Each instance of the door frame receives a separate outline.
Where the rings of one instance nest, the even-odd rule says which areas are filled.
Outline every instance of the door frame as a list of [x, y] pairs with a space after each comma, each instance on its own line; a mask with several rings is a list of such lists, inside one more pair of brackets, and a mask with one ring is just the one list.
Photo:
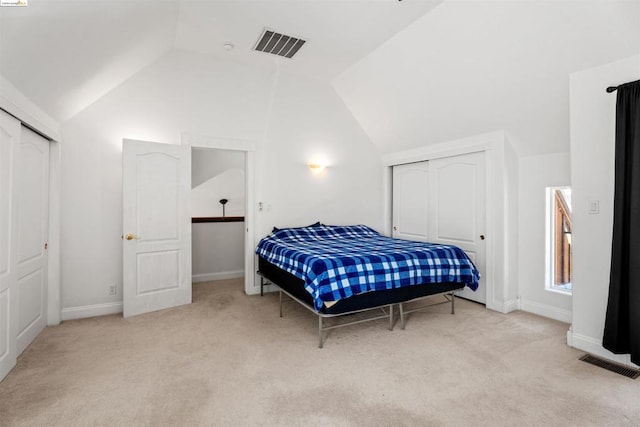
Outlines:
[[260, 290], [255, 286], [256, 281], [255, 256], [254, 251], [255, 243], [255, 156], [258, 144], [254, 141], [234, 138], [217, 137], [187, 132], [181, 134], [181, 145], [187, 145], [193, 148], [199, 148], [218, 149], [238, 151], [245, 153], [245, 208], [244, 281], [244, 290], [247, 295], [257, 294]]
[[486, 295], [486, 308], [505, 313], [519, 309], [517, 281], [517, 258], [517, 241], [511, 240], [517, 236], [517, 216], [513, 219], [514, 213], [508, 209], [506, 200], [515, 196], [505, 188], [509, 175], [514, 174], [517, 187], [517, 159], [515, 170], [507, 165], [509, 161], [509, 149], [504, 131], [498, 131], [472, 137], [435, 144], [414, 149], [382, 155], [384, 171], [383, 195], [384, 233], [391, 236], [392, 226], [392, 166], [397, 165], [425, 161], [477, 152], [485, 152], [485, 172], [486, 200], [485, 229], [487, 237], [485, 241], [486, 259], [485, 273]]

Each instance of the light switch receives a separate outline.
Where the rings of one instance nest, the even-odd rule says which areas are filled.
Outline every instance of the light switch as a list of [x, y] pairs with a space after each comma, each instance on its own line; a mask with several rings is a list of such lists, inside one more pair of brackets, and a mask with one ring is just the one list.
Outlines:
[[589, 200], [588, 203], [588, 213], [591, 214], [599, 214], [599, 200]]

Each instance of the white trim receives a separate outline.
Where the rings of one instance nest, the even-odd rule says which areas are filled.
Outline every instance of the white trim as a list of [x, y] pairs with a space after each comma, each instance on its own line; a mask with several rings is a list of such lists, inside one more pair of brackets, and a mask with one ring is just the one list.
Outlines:
[[192, 148], [226, 149], [245, 152], [245, 233], [245, 260], [244, 264], [245, 290], [245, 294], [252, 295], [260, 293], [259, 284], [256, 273], [254, 248], [255, 249], [255, 160], [257, 143], [253, 141], [248, 140], [200, 135], [187, 132], [181, 133], [181, 145], [188, 145]]
[[571, 329], [567, 333], [567, 345], [577, 349], [608, 360], [636, 369], [640, 368], [640, 367], [631, 362], [630, 355], [626, 354], [622, 355], [615, 354], [602, 347], [601, 340], [583, 335], [573, 333]]
[[245, 177], [246, 181], [245, 202], [245, 225], [246, 229], [245, 242], [245, 269], [244, 273], [245, 281], [245, 292], [250, 295], [254, 295], [259, 293], [259, 279], [257, 275], [256, 261], [257, 257], [254, 251], [256, 246], [255, 225], [255, 177], [256, 175], [255, 170], [256, 164], [255, 159], [256, 153], [252, 151], [246, 151], [245, 162]]
[[61, 131], [59, 123], [48, 115], [25, 96], [12, 84], [0, 74], [0, 109], [4, 110], [38, 132], [55, 141], [61, 141]]
[[50, 141], [49, 146], [50, 150], [49, 163], [49, 224], [48, 247], [48, 277], [47, 300], [47, 324], [51, 326], [60, 324], [61, 319], [61, 298], [62, 294], [61, 285], [61, 248], [60, 241], [61, 213], [61, 144]]
[[204, 148], [220, 149], [240, 151], [253, 152], [257, 150], [257, 143], [253, 141], [243, 139], [219, 137], [215, 137], [187, 132], [183, 132], [181, 135], [181, 145], [189, 145], [193, 147]]
[[392, 166], [407, 163], [412, 163], [422, 161], [471, 153], [490, 149], [495, 141], [505, 141], [505, 131], [496, 131], [470, 137], [443, 142], [414, 149], [391, 153], [384, 154], [382, 157], [382, 163], [386, 166]]
[[234, 271], [230, 271], [214, 273], [198, 274], [192, 276], [192, 282], [195, 283], [205, 282], [217, 280], [240, 278], [244, 276], [244, 270], [238, 270]]
[[502, 310], [498, 310], [505, 314], [507, 314], [516, 311], [520, 309], [520, 300], [516, 299], [514, 300], [505, 301], [504, 303], [496, 301], [494, 303], [499, 306], [501, 306]]
[[562, 309], [548, 305], [532, 301], [521, 299], [520, 302], [520, 309], [523, 311], [529, 312], [534, 314], [566, 323], [572, 323], [572, 311]]
[[100, 316], [114, 314], [122, 313], [123, 309], [123, 302], [112, 302], [111, 303], [107, 303], [74, 307], [62, 308], [62, 321]]

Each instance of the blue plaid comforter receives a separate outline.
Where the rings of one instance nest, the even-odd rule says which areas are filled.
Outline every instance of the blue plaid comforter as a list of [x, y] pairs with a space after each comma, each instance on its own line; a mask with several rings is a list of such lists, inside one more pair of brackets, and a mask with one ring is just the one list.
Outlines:
[[475, 292], [480, 277], [479, 273], [464, 251], [456, 246], [425, 243], [389, 238], [364, 225], [350, 226], [334, 226], [317, 225], [306, 227], [276, 230], [258, 243], [256, 253], [267, 261], [303, 280], [307, 291], [313, 296], [316, 310], [320, 310], [325, 302], [330, 302], [369, 291], [389, 289], [427, 283], [443, 283], [447, 282], [464, 283]]

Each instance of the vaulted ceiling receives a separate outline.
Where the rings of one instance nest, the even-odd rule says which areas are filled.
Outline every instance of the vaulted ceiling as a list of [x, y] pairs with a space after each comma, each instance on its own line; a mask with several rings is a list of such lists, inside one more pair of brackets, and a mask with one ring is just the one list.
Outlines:
[[[443, 0], [417, 1], [376, 0], [354, 1], [316, 0], [198, 0], [131, 0], [125, 1], [103, 0], [30, 0], [27, 7], [0, 7], [0, 73], [34, 102], [59, 121], [65, 121], [171, 49], [178, 48], [271, 68], [278, 66], [284, 70], [323, 79], [331, 79], [438, 4]], [[292, 61], [251, 50], [265, 27], [304, 38], [308, 41]], [[222, 47], [226, 43], [233, 43], [234, 49], [228, 52]]]
[[640, 53], [640, 2], [636, 0], [598, 0], [565, 1], [526, 0], [522, 1], [446, 1], [404, 29], [334, 80], [334, 86], [372, 141], [383, 152], [392, 152], [451, 140], [497, 130], [504, 130], [520, 156], [569, 151], [569, 74]]
[[[505, 130], [520, 155], [568, 151], [569, 135], [568, 77], [570, 73], [640, 53], [640, 0], [181, 0], [30, 0], [28, 7], [0, 7], [0, 74], [57, 121], [64, 122], [173, 49], [185, 50], [231, 62], [285, 71], [330, 82], [373, 143], [383, 152], [395, 151], [501, 129]], [[264, 27], [308, 40], [293, 60], [285, 59], [252, 50]], [[224, 50], [224, 43], [233, 43], [233, 50]]]

